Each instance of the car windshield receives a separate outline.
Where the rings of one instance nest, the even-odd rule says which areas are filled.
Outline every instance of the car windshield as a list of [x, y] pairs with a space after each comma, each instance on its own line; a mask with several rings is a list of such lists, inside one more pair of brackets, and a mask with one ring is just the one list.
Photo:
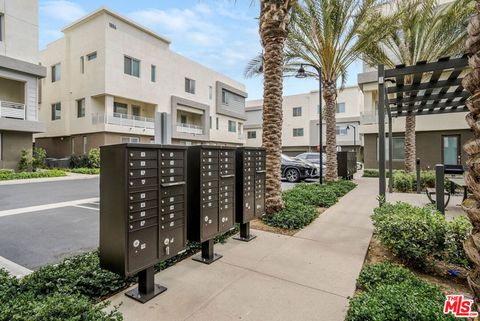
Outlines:
[[283, 154], [282, 155], [282, 159], [283, 159], [287, 161], [295, 161], [295, 159]]

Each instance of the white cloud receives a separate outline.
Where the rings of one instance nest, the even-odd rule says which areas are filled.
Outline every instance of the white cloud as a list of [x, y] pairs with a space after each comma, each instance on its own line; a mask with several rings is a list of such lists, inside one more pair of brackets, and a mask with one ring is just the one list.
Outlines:
[[71, 1], [63, 0], [50, 0], [48, 1], [44, 1], [40, 3], [40, 12], [46, 16], [54, 19], [59, 20], [65, 23], [69, 23], [74, 21], [86, 15], [86, 11], [78, 4]]
[[205, 3], [197, 3], [199, 4], [195, 5], [194, 10], [201, 13], [206, 15], [210, 15], [212, 12], [212, 11], [209, 6]]

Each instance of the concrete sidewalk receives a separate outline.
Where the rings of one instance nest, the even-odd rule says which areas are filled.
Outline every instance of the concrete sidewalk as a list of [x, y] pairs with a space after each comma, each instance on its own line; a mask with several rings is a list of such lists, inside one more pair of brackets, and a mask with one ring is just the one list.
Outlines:
[[123, 291], [110, 299], [115, 306], [123, 302], [120, 308], [126, 321], [183, 320], [283, 320], [287, 321], [302, 320], [343, 321], [349, 304], [347, 297], [354, 295], [356, 280], [363, 264], [373, 230], [370, 219], [373, 208], [378, 204], [376, 200], [378, 180], [361, 178], [357, 180], [359, 186], [341, 199], [337, 204], [326, 211], [313, 223], [292, 237], [279, 235], [255, 230], [251, 231], [259, 237], [249, 243], [244, 243], [230, 239], [226, 244], [216, 246], [216, 251], [225, 257], [210, 265], [204, 265], [188, 259], [156, 275], [156, 282], [169, 288], [166, 292], [143, 305], [126, 297]]

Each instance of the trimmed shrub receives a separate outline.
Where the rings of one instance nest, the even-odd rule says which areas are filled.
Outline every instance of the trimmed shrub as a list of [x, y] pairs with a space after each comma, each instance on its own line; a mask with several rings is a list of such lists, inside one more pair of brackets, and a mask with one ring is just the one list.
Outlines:
[[285, 208], [279, 212], [272, 215], [267, 215], [263, 217], [263, 221], [267, 224], [271, 226], [283, 228], [288, 229], [299, 229], [304, 227], [312, 222], [318, 215], [318, 213], [315, 207], [311, 205], [306, 205], [299, 202], [293, 201], [285, 201]]
[[70, 169], [69, 172], [81, 174], [92, 175], [96, 175], [100, 174], [100, 169], [98, 168], [72, 168], [74, 169]]
[[91, 148], [88, 154], [89, 166], [91, 168], [100, 168], [100, 149], [98, 148]]
[[45, 167], [45, 161], [47, 154], [45, 149], [41, 148], [34, 148], [33, 150], [32, 165], [34, 169], [41, 168]]
[[460, 216], [451, 221], [447, 221], [444, 249], [444, 253], [443, 260], [447, 262], [455, 264], [466, 267], [470, 265], [467, 257], [464, 251], [463, 243], [468, 236], [472, 230], [472, 226], [470, 222], [466, 217]]
[[18, 170], [21, 172], [25, 172], [31, 170], [33, 161], [32, 150], [30, 149], [25, 149], [21, 151], [21, 153], [20, 160], [18, 166]]
[[61, 170], [55, 169], [51, 170], [49, 170], [33, 172], [20, 172], [16, 173], [12, 171], [4, 171], [0, 172], [0, 181], [8, 180], [23, 179], [43, 178], [52, 177], [59, 177], [66, 176], [65, 172]]
[[299, 183], [293, 188], [289, 190], [282, 193], [282, 199], [285, 201], [283, 202], [291, 204], [298, 203], [305, 205], [309, 205], [323, 207], [329, 207], [335, 204], [338, 200], [337, 196], [331, 187], [323, 186], [317, 184], [313, 184]]
[[70, 168], [88, 168], [89, 166], [89, 160], [88, 155], [84, 154], [86, 155], [72, 155], [70, 158]]

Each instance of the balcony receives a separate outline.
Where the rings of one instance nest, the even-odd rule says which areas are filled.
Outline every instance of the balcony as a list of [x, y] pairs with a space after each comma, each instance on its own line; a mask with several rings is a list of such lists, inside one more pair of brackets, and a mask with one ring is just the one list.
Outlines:
[[101, 124], [108, 124], [129, 127], [149, 129], [154, 129], [154, 119], [141, 116], [137, 116], [125, 114], [115, 113], [113, 115], [109, 115], [101, 113], [93, 113], [92, 116], [92, 125]]
[[0, 101], [0, 117], [3, 118], [7, 118], [25, 120], [26, 118], [26, 108], [25, 104], [12, 102], [4, 101]]
[[176, 127], [177, 132], [186, 133], [190, 134], [203, 135], [203, 127], [197, 125], [182, 123], [177, 123], [177, 129]]
[[[369, 125], [378, 124], [378, 113], [376, 112], [374, 113], [361, 113], [360, 116], [360, 124], [363, 125]], [[385, 111], [385, 123], [387, 123], [387, 116]]]

